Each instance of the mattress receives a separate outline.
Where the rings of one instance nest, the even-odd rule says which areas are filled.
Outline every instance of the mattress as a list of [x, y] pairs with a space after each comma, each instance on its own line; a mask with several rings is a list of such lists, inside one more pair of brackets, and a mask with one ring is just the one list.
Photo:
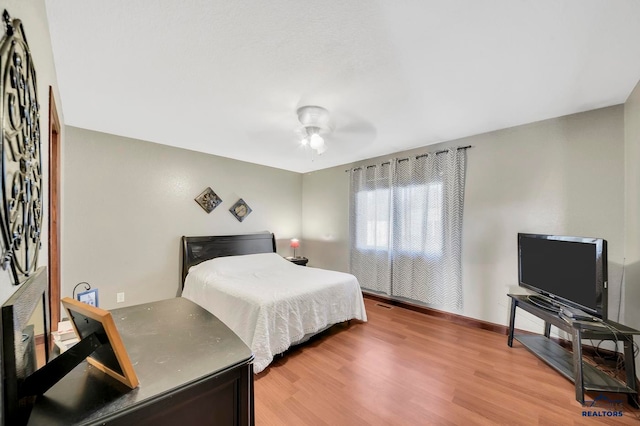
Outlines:
[[272, 362], [274, 355], [281, 353], [310, 334], [316, 333], [334, 324], [353, 319], [363, 321], [367, 319], [362, 293], [357, 279], [351, 274], [295, 265], [275, 253], [256, 254], [215, 258], [191, 267], [186, 278], [182, 296], [193, 301], [211, 312], [235, 332], [254, 352], [254, 372], [259, 373]]

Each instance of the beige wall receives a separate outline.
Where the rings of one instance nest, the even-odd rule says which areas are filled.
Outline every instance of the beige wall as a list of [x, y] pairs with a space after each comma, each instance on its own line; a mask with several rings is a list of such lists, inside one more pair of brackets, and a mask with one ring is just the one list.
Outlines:
[[[57, 102], [59, 117], [63, 123], [63, 116], [57, 82], [45, 5], [43, 0], [5, 0], [0, 10], [6, 9], [13, 19], [21, 19], [37, 73], [37, 86], [40, 110], [41, 149], [43, 172], [43, 232], [41, 237], [42, 245], [38, 260], [38, 266], [46, 266], [48, 262], [48, 249], [47, 245], [49, 232], [47, 223], [48, 213], [48, 183], [49, 139], [48, 134], [49, 86], [53, 87]], [[5, 301], [17, 288], [11, 284], [8, 272], [0, 270], [0, 303]], [[4, 36], [5, 28], [3, 23], [1, 32]]]
[[302, 221], [303, 227], [300, 254], [309, 258], [309, 266], [335, 270], [349, 273], [349, 185], [348, 174], [344, 172], [347, 167], [341, 166], [336, 168], [332, 168], [304, 174], [303, 179], [302, 214]]
[[638, 83], [625, 104], [624, 115], [625, 145], [625, 187], [626, 191], [625, 198], [625, 250], [626, 264], [624, 285], [625, 295], [624, 313], [625, 324], [640, 329], [640, 83]]
[[[524, 232], [604, 237], [609, 242], [610, 316], [616, 319], [624, 246], [623, 218], [624, 214], [624, 155], [623, 106], [607, 108], [539, 122], [400, 153], [380, 159], [438, 150], [444, 147], [470, 145], [465, 197], [463, 243], [463, 276], [464, 306], [461, 315], [507, 325], [509, 300], [505, 294], [521, 290], [517, 286], [516, 233]], [[344, 172], [351, 165], [346, 165], [303, 175], [303, 234], [304, 253], [313, 265], [340, 270], [348, 270], [348, 173]], [[523, 314], [517, 326], [527, 329], [539, 329], [541, 323]], [[375, 159], [357, 164], [372, 164]]]
[[[65, 166], [63, 223], [63, 296], [71, 295], [73, 286], [79, 282], [86, 281], [99, 290], [100, 306], [107, 309], [159, 300], [176, 296], [179, 289], [179, 245], [181, 236], [235, 234], [268, 231], [274, 232], [278, 241], [278, 253], [289, 255], [288, 239], [301, 234], [301, 195], [302, 176], [296, 173], [142, 141], [67, 126], [66, 143], [64, 154]], [[193, 199], [209, 186], [222, 198], [223, 202], [208, 215]], [[254, 210], [241, 224], [228, 210], [241, 197]], [[116, 292], [125, 292], [125, 303], [116, 305]]]

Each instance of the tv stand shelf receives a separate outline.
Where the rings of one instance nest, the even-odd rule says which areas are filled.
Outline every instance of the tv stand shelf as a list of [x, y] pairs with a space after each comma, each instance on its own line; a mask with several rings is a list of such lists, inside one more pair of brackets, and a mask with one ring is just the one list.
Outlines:
[[[521, 344], [544, 360], [564, 376], [573, 382], [574, 372], [574, 365], [573, 354], [545, 336], [535, 335], [523, 335], [525, 334], [514, 337]], [[625, 385], [589, 364], [583, 363], [584, 391], [604, 391], [620, 393], [632, 393], [634, 391]]]
[[[564, 319], [556, 312], [546, 310], [531, 303], [526, 295], [508, 295], [511, 299], [511, 305], [508, 344], [512, 348], [514, 338], [529, 350], [575, 384], [576, 400], [584, 404], [584, 392], [610, 392], [627, 394], [630, 403], [638, 407], [638, 393], [633, 352], [633, 335], [640, 332], [613, 321], [605, 321], [611, 329], [597, 323], [593, 324], [582, 321], [568, 321]], [[626, 381], [625, 384], [582, 360], [582, 339], [616, 340], [624, 342], [624, 354]], [[515, 315], [518, 307], [542, 319], [545, 323], [544, 335], [526, 334], [514, 335]], [[550, 330], [551, 324], [571, 335], [572, 339], [572, 351], [568, 351], [550, 338]]]

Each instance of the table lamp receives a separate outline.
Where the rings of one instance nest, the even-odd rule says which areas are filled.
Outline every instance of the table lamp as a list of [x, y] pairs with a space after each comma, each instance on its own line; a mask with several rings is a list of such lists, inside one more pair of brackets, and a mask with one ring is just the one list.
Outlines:
[[292, 257], [296, 258], [296, 248], [299, 248], [300, 244], [299, 240], [295, 238], [290, 240], [290, 248], [291, 246], [294, 250], [294, 256]]

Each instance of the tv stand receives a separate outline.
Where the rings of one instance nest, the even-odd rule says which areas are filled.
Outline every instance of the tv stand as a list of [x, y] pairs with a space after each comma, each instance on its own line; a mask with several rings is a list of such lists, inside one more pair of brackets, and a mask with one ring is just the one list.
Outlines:
[[[640, 331], [633, 329], [612, 321], [605, 321], [604, 325], [598, 322], [574, 321], [561, 317], [559, 313], [547, 310], [538, 306], [531, 301], [527, 295], [510, 295], [511, 303], [508, 342], [508, 346], [512, 347], [514, 338], [533, 353], [567, 378], [575, 383], [576, 400], [584, 405], [585, 401], [585, 392], [610, 392], [627, 394], [629, 403], [638, 408], [638, 389], [636, 379], [635, 361], [633, 351], [633, 335], [640, 334]], [[608, 375], [589, 364], [583, 362], [582, 351], [582, 339], [609, 340], [616, 340], [624, 342], [624, 360], [626, 379], [626, 384]], [[527, 334], [514, 335], [516, 308], [520, 308], [536, 316], [545, 322], [543, 335]], [[568, 351], [557, 343], [550, 339], [550, 329], [552, 325], [568, 333], [572, 338], [572, 352]]]

